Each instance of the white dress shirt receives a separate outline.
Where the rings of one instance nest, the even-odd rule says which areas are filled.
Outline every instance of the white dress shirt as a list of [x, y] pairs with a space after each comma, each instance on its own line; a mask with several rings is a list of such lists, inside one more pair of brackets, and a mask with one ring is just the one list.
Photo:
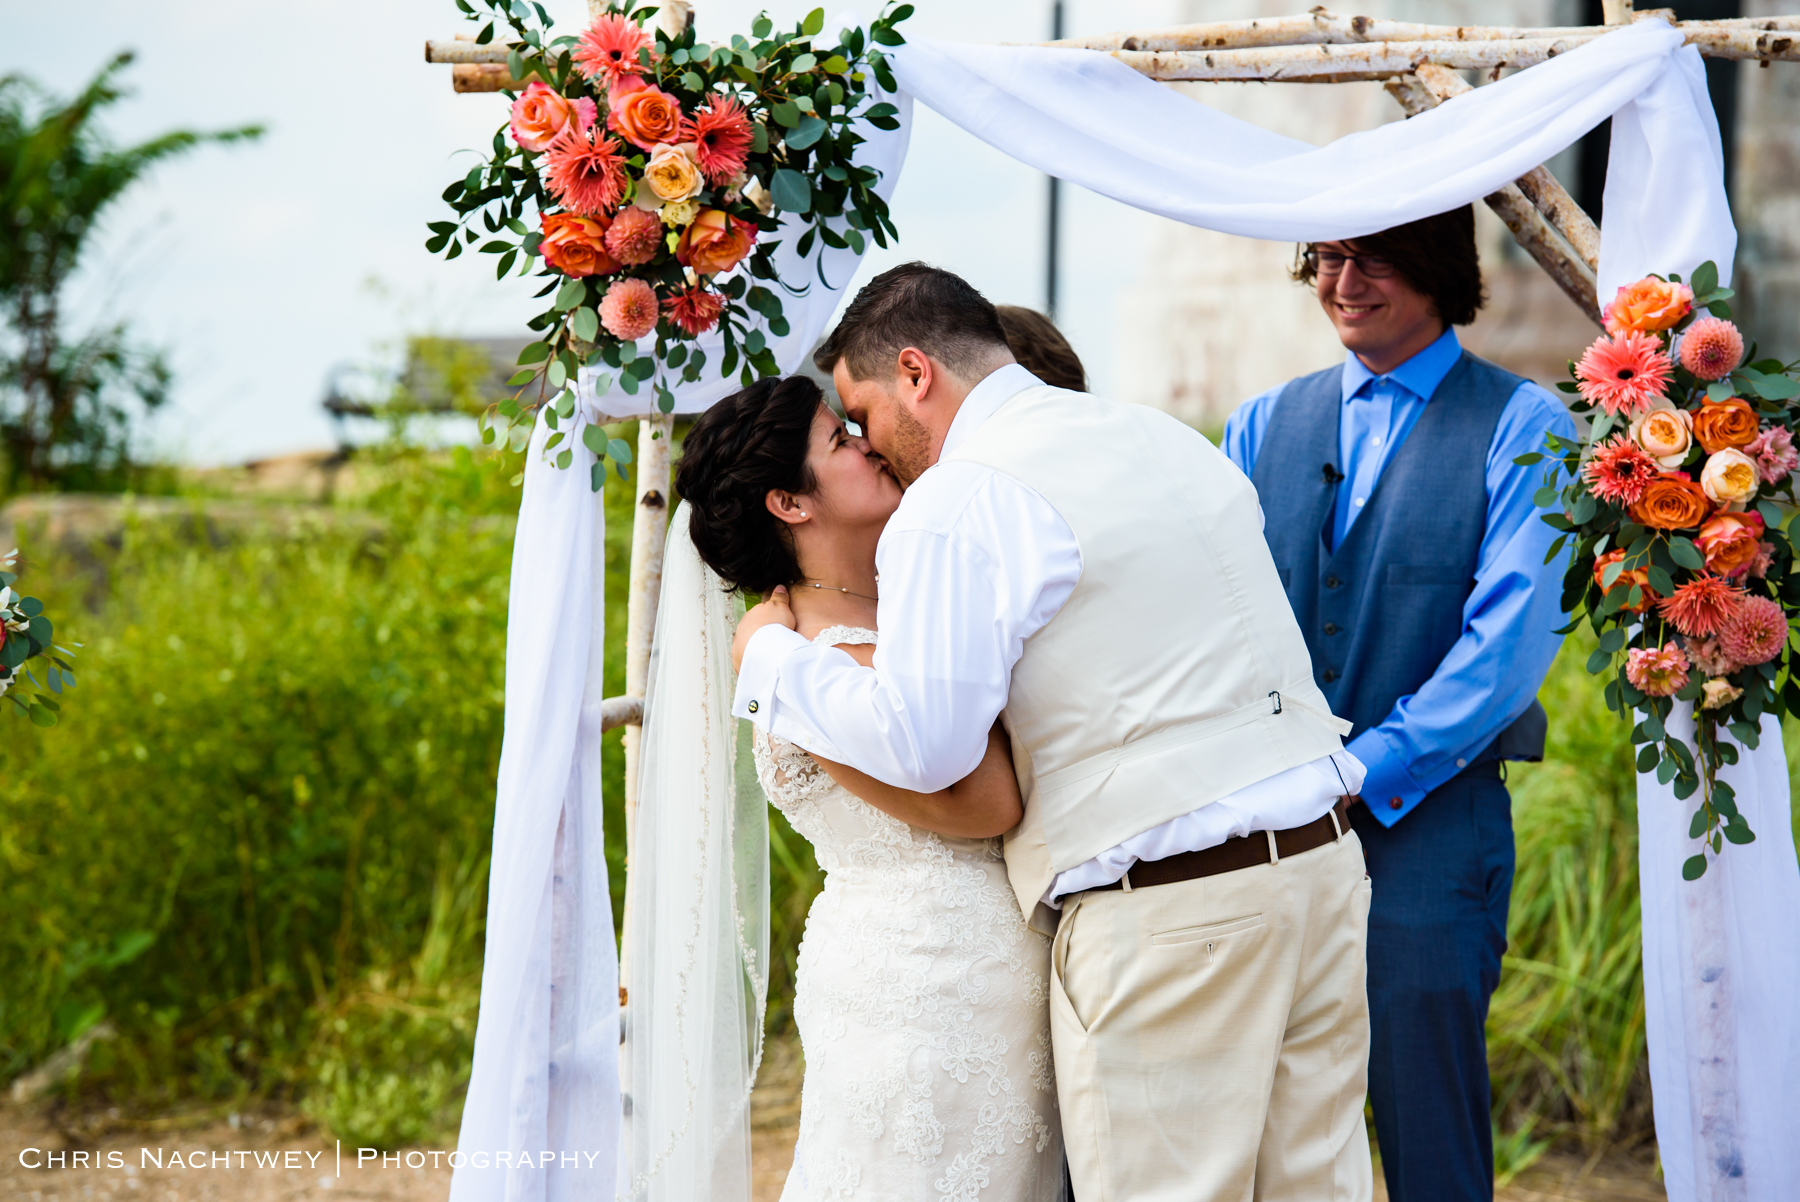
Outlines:
[[[1027, 640], [1061, 610], [1082, 574], [1081, 550], [1070, 527], [1042, 496], [1016, 479], [983, 464], [959, 460], [934, 464], [907, 489], [877, 547], [879, 642], [869, 669], [835, 647], [814, 645], [795, 631], [774, 624], [758, 630], [745, 647], [732, 713], [825, 758], [845, 763], [891, 785], [921, 792], [941, 790], [972, 772], [985, 754], [988, 731], [1006, 704], [1011, 674]], [[1338, 794], [1360, 788], [1362, 767], [1348, 755], [1323, 758], [1254, 784], [1150, 830], [1057, 877], [1045, 900], [1118, 880], [1134, 862], [1213, 846], [1236, 834], [1304, 825], [1326, 814]], [[1021, 365], [1009, 364], [984, 377], [965, 397], [940, 450], [946, 456], [1018, 391], [1042, 383]]]

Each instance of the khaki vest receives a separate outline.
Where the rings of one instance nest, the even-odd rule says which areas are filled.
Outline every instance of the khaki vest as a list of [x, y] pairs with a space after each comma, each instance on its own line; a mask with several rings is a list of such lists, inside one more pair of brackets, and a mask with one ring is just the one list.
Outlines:
[[1160, 824], [1269, 776], [1341, 750], [1349, 724], [1334, 718], [1313, 679], [1311, 660], [1262, 534], [1257, 495], [1249, 480], [1206, 438], [1165, 413], [1044, 386], [1032, 386], [1013, 396], [945, 459], [981, 462], [1020, 481], [1044, 497], [1071, 527], [1080, 547], [1083, 571], [1065, 606], [1025, 644], [1013, 672], [1005, 719], [1025, 800], [1024, 820], [1005, 840], [1009, 875], [1022, 910], [1042, 930], [1055, 916], [1038, 902], [1057, 874]]

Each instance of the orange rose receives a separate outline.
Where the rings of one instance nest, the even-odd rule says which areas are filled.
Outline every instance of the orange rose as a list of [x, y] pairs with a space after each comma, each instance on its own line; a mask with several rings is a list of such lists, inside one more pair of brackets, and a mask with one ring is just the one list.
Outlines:
[[702, 211], [682, 235], [675, 251], [678, 262], [704, 276], [729, 271], [751, 252], [756, 238], [756, 230], [753, 225], [731, 217], [720, 209]]
[[568, 213], [546, 214], [542, 219], [542, 238], [539, 245], [539, 252], [549, 266], [567, 276], [577, 278], [614, 272], [620, 269], [620, 264], [606, 252], [604, 239], [611, 222], [607, 217], [584, 216]]
[[578, 130], [586, 130], [595, 121], [596, 109], [594, 101], [586, 98], [570, 101], [540, 81], [532, 81], [512, 105], [510, 127], [514, 141], [522, 148], [533, 151], [545, 151], [554, 139], [573, 123]]
[[675, 97], [656, 88], [647, 86], [622, 96], [609, 115], [608, 126], [642, 149], [650, 150], [660, 143], [682, 142], [688, 124]]
[[1717, 575], [1731, 577], [1747, 571], [1757, 556], [1764, 527], [1763, 519], [1757, 513], [1723, 513], [1714, 516], [1703, 525], [1694, 539], [1696, 546], [1705, 557], [1707, 569]]
[[1693, 294], [1688, 285], [1673, 283], [1650, 276], [1619, 289], [1613, 302], [1607, 306], [1603, 315], [1606, 329], [1616, 337], [1624, 332], [1657, 333], [1670, 329], [1691, 311]]
[[1743, 447], [1756, 440], [1760, 432], [1758, 419], [1749, 404], [1740, 398], [1735, 397], [1719, 402], [1706, 401], [1693, 416], [1693, 428], [1695, 436], [1707, 453], [1711, 454], [1728, 447]]
[[1639, 604], [1622, 606], [1623, 612], [1643, 613], [1658, 599], [1658, 595], [1651, 590], [1648, 584], [1647, 567], [1621, 571], [1610, 586], [1603, 581], [1607, 567], [1625, 558], [1626, 551], [1615, 549], [1598, 558], [1594, 567], [1594, 581], [1601, 588], [1603, 597], [1615, 588], [1629, 589], [1635, 585], [1641, 589]]
[[1700, 485], [1690, 480], [1685, 473], [1666, 473], [1650, 481], [1640, 499], [1628, 508], [1628, 515], [1638, 524], [1658, 529], [1669, 530], [1683, 529], [1699, 525], [1712, 510], [1712, 505]]

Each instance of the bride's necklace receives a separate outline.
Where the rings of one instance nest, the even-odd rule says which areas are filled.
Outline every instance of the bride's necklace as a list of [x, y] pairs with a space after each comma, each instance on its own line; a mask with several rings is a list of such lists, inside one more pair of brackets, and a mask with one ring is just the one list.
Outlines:
[[811, 588], [822, 590], [835, 591], [860, 598], [878, 602], [878, 597], [863, 594], [841, 587], [808, 582]]

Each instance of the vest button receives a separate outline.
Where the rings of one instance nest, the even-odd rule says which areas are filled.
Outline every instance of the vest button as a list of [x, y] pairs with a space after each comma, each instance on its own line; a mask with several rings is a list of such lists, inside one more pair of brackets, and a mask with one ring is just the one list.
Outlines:
[[1324, 634], [1328, 636], [1334, 635], [1339, 632], [1339, 628], [1336, 623], [1328, 622], [1323, 627]]
[[1324, 582], [1327, 588], [1334, 589], [1340, 587], [1341, 581], [1336, 575], [1331, 575], [1326, 577]]
[[1391, 798], [1389, 803], [1390, 809], [1397, 810], [1401, 809], [1403, 805], [1402, 799], [1397, 796]]
[[1335, 670], [1331, 669], [1326, 669], [1322, 674], [1322, 679], [1327, 683], [1332, 682], [1339, 678], [1339, 673]]

